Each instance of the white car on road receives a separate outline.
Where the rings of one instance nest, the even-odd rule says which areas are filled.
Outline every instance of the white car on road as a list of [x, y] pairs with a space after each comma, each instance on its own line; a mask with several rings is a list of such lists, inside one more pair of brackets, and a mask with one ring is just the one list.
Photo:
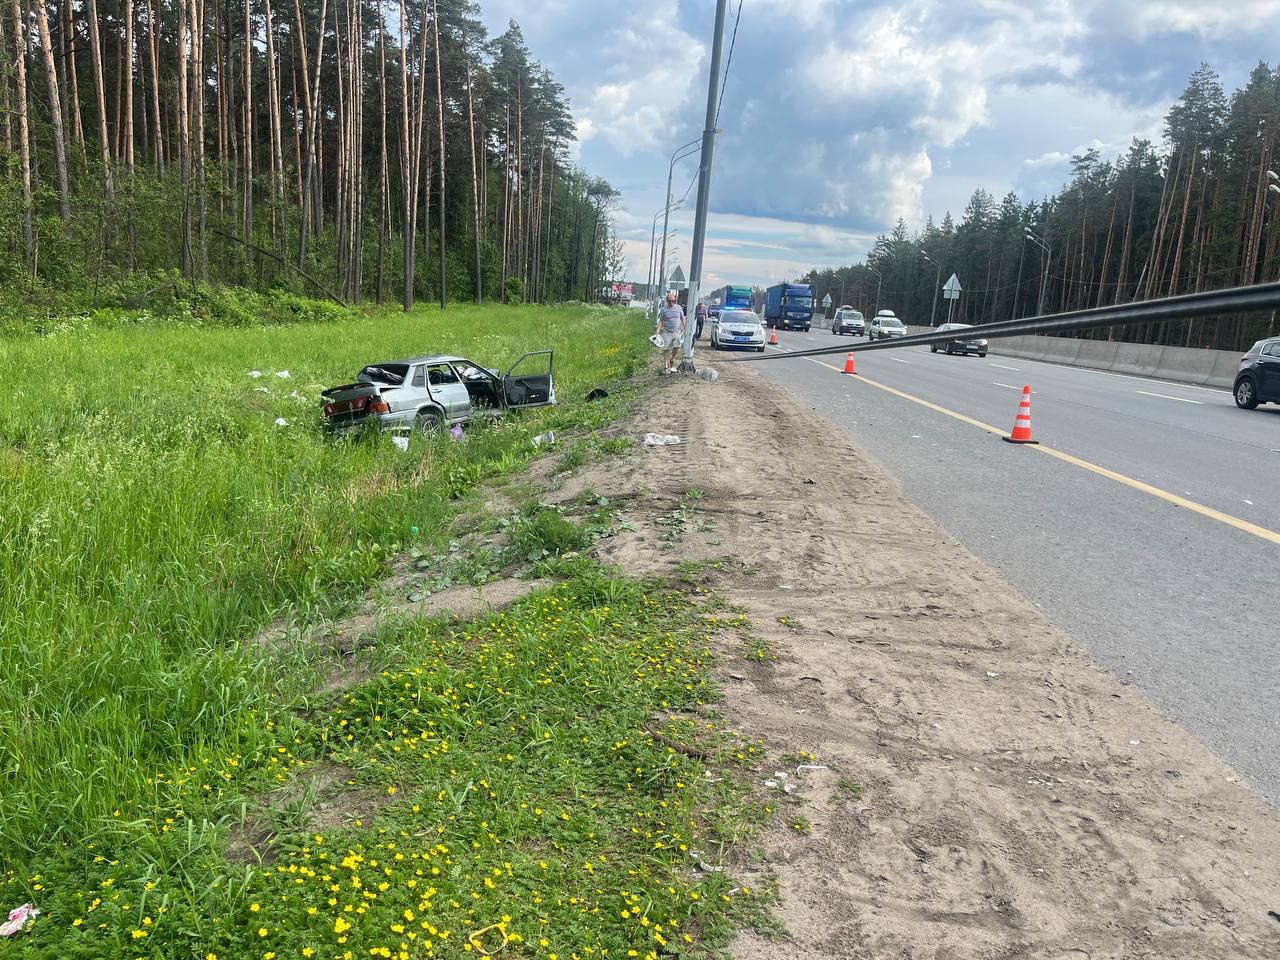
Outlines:
[[712, 349], [745, 348], [763, 352], [765, 348], [764, 328], [760, 317], [752, 311], [728, 310], [710, 318], [711, 329], [710, 336]]
[[907, 333], [905, 326], [894, 314], [892, 310], [881, 310], [872, 321], [868, 334], [870, 340], [905, 337]]

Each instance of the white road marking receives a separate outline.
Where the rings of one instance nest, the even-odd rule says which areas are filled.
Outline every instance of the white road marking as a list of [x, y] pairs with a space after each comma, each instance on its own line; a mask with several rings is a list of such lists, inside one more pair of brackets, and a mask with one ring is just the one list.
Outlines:
[[895, 360], [893, 361], [910, 364], [913, 361], [910, 361], [896, 357], [890, 357], [887, 359]]
[[1018, 390], [1019, 388], [1013, 385], [1006, 384], [1001, 382], [993, 382], [993, 385], [1010, 389]]
[[1184, 398], [1138, 390], [1136, 393], [1147, 396], [1171, 400], [1198, 405], [1203, 405], [1203, 401], [1192, 400]]
[[1013, 367], [1000, 364], [992, 362], [990, 365], [1001, 369], [1009, 370], [1015, 372], [1020, 372], [1020, 368]]

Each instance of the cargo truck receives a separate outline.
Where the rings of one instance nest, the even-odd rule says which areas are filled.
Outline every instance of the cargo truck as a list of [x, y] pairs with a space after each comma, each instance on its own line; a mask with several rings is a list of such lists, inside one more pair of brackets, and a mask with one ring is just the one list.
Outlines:
[[813, 314], [813, 298], [811, 285], [805, 284], [793, 284], [783, 283], [768, 288], [765, 294], [764, 317], [766, 324], [771, 327], [809, 331], [811, 327]]

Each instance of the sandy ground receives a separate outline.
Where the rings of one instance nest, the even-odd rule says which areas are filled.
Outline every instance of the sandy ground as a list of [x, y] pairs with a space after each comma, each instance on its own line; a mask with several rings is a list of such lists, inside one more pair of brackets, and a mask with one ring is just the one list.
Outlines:
[[[1280, 958], [1280, 900], [1278, 812], [1197, 740], [1161, 715], [1140, 691], [1104, 671], [1030, 602], [903, 497], [896, 481], [833, 426], [744, 366], [720, 364], [717, 384], [665, 377], [637, 412], [630, 431], [679, 434], [677, 447], [643, 448], [578, 473], [549, 497], [567, 500], [588, 487], [618, 502], [636, 529], [602, 543], [601, 556], [635, 573], [672, 572], [681, 561], [735, 558], [701, 575], [707, 585], [745, 611], [778, 659], [757, 664], [726, 639], [721, 673], [728, 695], [719, 709], [746, 734], [764, 739], [774, 760], [759, 779], [784, 771], [798, 790], [777, 796], [786, 811], [729, 866], [741, 883], [778, 882], [782, 940], [744, 933], [731, 950], [737, 958], [1032, 958], [1036, 960]], [[803, 749], [828, 768], [798, 772], [782, 759]], [[671, 535], [684, 496], [683, 533]]]

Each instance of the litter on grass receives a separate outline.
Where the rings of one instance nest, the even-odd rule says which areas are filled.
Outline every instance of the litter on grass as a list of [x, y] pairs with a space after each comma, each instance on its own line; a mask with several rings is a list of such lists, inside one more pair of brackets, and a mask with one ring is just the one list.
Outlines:
[[545, 445], [550, 446], [554, 444], [556, 439], [555, 435], [553, 431], [548, 431], [534, 437], [532, 441], [535, 446], [540, 446]]
[[282, 417], [277, 417], [274, 422], [277, 427], [284, 427], [288, 426], [288, 421]]
[[258, 370], [251, 370], [248, 375], [252, 378], [257, 379], [263, 376], [262, 372]]
[[455, 424], [450, 430], [450, 437], [455, 441], [459, 441], [463, 439], [463, 429], [459, 424]]
[[269, 394], [270, 392], [269, 388], [265, 387], [257, 387], [254, 392]]
[[0, 925], [0, 937], [11, 937], [17, 934], [30, 930], [34, 923], [36, 917], [40, 916], [40, 911], [30, 903], [25, 903], [10, 911], [6, 922]]
[[651, 433], [644, 434], [643, 443], [647, 446], [656, 446], [675, 445], [681, 442], [680, 438], [675, 435], [662, 435]]
[[288, 370], [277, 371], [276, 376], [281, 379], [290, 379], [290, 374]]
[[408, 437], [396, 435], [392, 435], [390, 438], [393, 444], [401, 451], [407, 451], [409, 448], [409, 441]]
[[702, 380], [708, 382], [716, 382], [718, 379], [718, 373], [714, 368], [702, 367], [697, 370], [697, 377]]

